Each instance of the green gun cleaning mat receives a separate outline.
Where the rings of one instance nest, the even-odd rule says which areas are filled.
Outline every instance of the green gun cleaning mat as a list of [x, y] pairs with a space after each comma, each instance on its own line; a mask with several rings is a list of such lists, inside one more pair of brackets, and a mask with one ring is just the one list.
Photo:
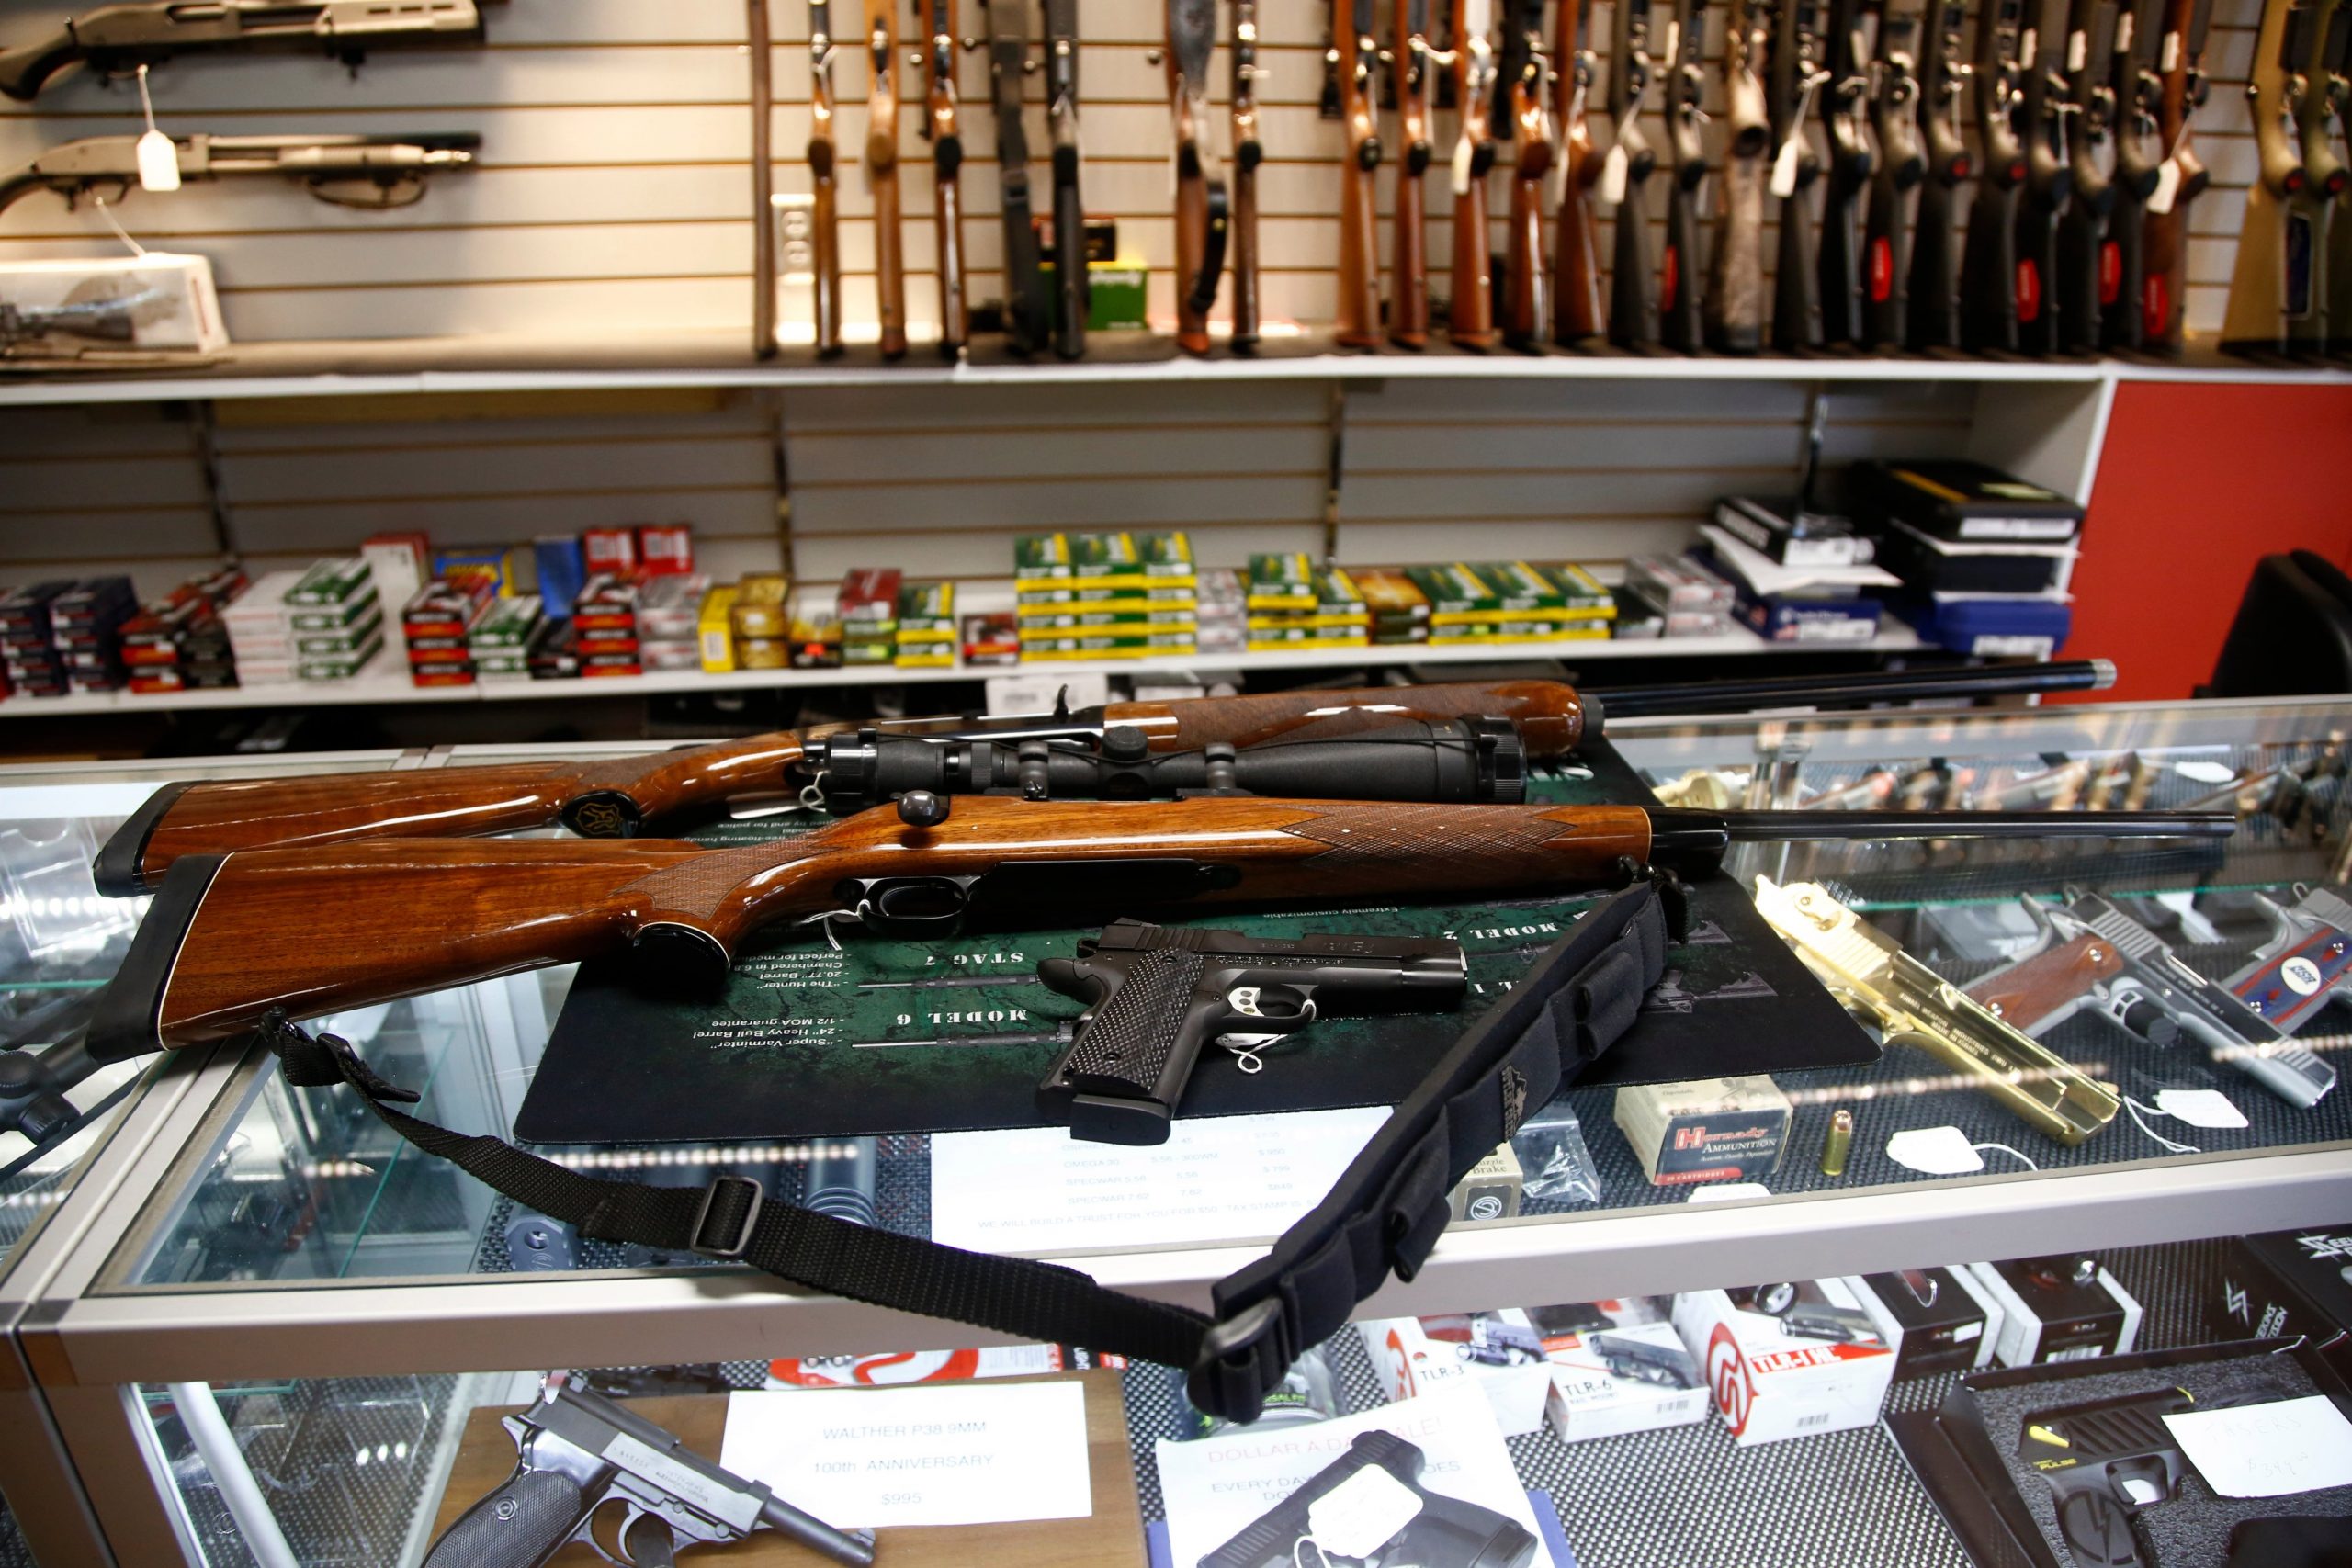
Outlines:
[[[1342, 904], [1294, 913], [1097, 909], [1056, 929], [969, 930], [954, 939], [887, 940], [840, 922], [838, 951], [812, 926], [773, 930], [741, 953], [718, 995], [688, 1000], [642, 992], [620, 959], [582, 964], [514, 1129], [524, 1141], [563, 1144], [838, 1136], [1046, 1125], [1035, 1091], [1068, 1043], [1081, 1005], [1037, 981], [1039, 960], [1072, 956], [1076, 942], [1121, 914], [1284, 938], [1320, 932], [1457, 939], [1468, 958], [1471, 991], [1460, 1013], [1319, 1021], [1263, 1052], [1264, 1071], [1246, 1074], [1230, 1052], [1204, 1048], [1181, 1107], [1187, 1117], [1395, 1104], [1484, 1007], [1567, 928], [1560, 916], [1589, 896], [1565, 893], [1508, 899]], [[1667, 980], [1629, 1034], [1580, 1083], [1671, 1081], [1871, 1063], [1879, 1050], [1766, 925], [1737, 882], [1714, 876], [1690, 887], [1691, 940], [1669, 952]], [[1603, 742], [1592, 741], [1571, 761], [1531, 780], [1531, 798], [1570, 804], [1656, 804], [1637, 774]], [[686, 836], [713, 847], [770, 840], [821, 824], [822, 818], [796, 816], [712, 823]]]

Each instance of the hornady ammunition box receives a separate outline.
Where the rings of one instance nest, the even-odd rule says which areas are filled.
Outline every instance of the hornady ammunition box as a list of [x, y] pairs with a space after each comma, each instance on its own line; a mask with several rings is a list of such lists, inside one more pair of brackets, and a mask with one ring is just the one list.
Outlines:
[[316, 561], [286, 594], [286, 604], [293, 609], [313, 606], [338, 606], [358, 599], [372, 592], [373, 585], [367, 562], [358, 556]]
[[1017, 664], [1021, 658], [1023, 625], [1015, 615], [1001, 612], [965, 615], [961, 619], [961, 643], [963, 662], [967, 665], [1000, 666]]
[[1653, 1184], [1665, 1186], [1733, 1180], [1757, 1181], [1777, 1169], [1785, 1143], [1792, 1104], [1769, 1077], [1754, 1076], [1620, 1088], [1616, 1092], [1613, 1115]]
[[1552, 1376], [1542, 1339], [1524, 1311], [1510, 1311], [1360, 1321], [1355, 1326], [1387, 1400], [1399, 1403], [1448, 1384], [1473, 1383], [1486, 1395], [1506, 1437], [1535, 1432], [1542, 1427]]
[[1025, 593], [1033, 586], [1066, 581], [1075, 574], [1068, 537], [1061, 533], [1019, 536], [1014, 540], [1014, 577]]
[[1731, 1292], [1712, 1289], [1677, 1296], [1671, 1318], [1686, 1349], [1698, 1360], [1719, 1413], [1736, 1443], [1743, 1446], [1875, 1425], [1893, 1376], [1895, 1356], [1877, 1333], [1862, 1305], [1863, 1287], [1857, 1278], [1771, 1283]]
[[2126, 1353], [2133, 1348], [2142, 1314], [2140, 1305], [2095, 1258], [2072, 1255], [1968, 1265], [1981, 1291], [2002, 1309], [1995, 1352], [2002, 1366], [2018, 1367]]
[[1991, 1364], [2004, 1318], [2003, 1309], [1966, 1267], [1911, 1269], [1862, 1276], [1864, 1309], [1870, 1313], [1880, 1337], [1894, 1348], [1896, 1379], [1976, 1369]]
[[698, 657], [701, 668], [709, 673], [726, 673], [736, 668], [731, 615], [741, 592], [736, 585], [723, 585], [710, 589], [700, 604], [697, 625]]
[[1913, 461], [1862, 461], [1849, 469], [1847, 491], [1858, 522], [1873, 532], [1896, 520], [1949, 541], [2061, 543], [2075, 538], [2084, 515], [2083, 508], [2061, 495], [1984, 464], [1966, 460], [1943, 459]]
[[307, 660], [351, 655], [365, 648], [380, 646], [384, 625], [384, 620], [379, 609], [358, 623], [327, 631], [298, 631], [293, 638], [296, 654]]
[[836, 593], [835, 613], [845, 627], [869, 627], [888, 631], [895, 628], [902, 574], [896, 568], [865, 568], [853, 570], [842, 580]]
[[1876, 543], [1870, 536], [1855, 533], [1851, 519], [1808, 511], [1796, 497], [1735, 497], [1717, 501], [1713, 522], [1733, 536], [1783, 566], [1834, 568], [1871, 564], [1876, 557]]
[[737, 598], [731, 608], [731, 628], [736, 637], [777, 640], [789, 635], [791, 621], [788, 606], [789, 581], [783, 573], [748, 574], [739, 581]]
[[2230, 1243], [2207, 1304], [2207, 1318], [2217, 1339], [2301, 1336], [2315, 1345], [2338, 1337], [2352, 1325], [2352, 1226], [2337, 1225], [2247, 1236]]
[[1689, 1352], [1670, 1320], [1672, 1298], [1634, 1297], [1530, 1310], [1528, 1314], [1541, 1335], [1550, 1369], [1545, 1414], [1555, 1435], [1566, 1443], [1690, 1424], [1704, 1417], [1710, 1398], [1699, 1360]]
[[653, 576], [691, 574], [695, 566], [691, 527], [690, 524], [640, 525], [636, 531], [637, 570]]

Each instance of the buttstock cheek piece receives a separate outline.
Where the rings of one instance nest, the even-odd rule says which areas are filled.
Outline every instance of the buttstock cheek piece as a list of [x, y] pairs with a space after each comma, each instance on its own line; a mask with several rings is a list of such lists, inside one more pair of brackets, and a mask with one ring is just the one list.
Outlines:
[[1283, 1234], [1266, 1256], [1213, 1287], [1214, 1315], [1110, 1290], [1066, 1266], [956, 1249], [768, 1201], [756, 1181], [723, 1173], [704, 1189], [661, 1188], [586, 1177], [492, 1137], [463, 1135], [410, 1116], [386, 1102], [417, 1098], [379, 1078], [346, 1043], [332, 1035], [314, 1038], [274, 1014], [259, 1031], [292, 1084], [350, 1084], [391, 1130], [520, 1203], [597, 1238], [747, 1263], [797, 1285], [887, 1308], [970, 1324], [1036, 1341], [1068, 1343], [1190, 1369], [1189, 1396], [1203, 1411], [1250, 1421], [1302, 1351], [1333, 1334], [1392, 1271], [1409, 1281], [1426, 1261], [1446, 1224], [1452, 1187], [1625, 1032], [1663, 969], [1668, 944], [1684, 932], [1682, 889], [1662, 874], [1599, 899], [1452, 1048], [1374, 1135], [1321, 1202]]

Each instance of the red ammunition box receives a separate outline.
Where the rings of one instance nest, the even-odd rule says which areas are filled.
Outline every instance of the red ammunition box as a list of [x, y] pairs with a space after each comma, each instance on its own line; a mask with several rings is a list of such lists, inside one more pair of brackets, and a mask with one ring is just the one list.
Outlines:
[[585, 566], [589, 574], [627, 572], [638, 565], [634, 531], [626, 526], [594, 528], [584, 531], [581, 539]]
[[691, 525], [682, 524], [641, 525], [636, 533], [637, 564], [643, 572], [657, 575], [684, 574], [693, 571], [694, 555]]

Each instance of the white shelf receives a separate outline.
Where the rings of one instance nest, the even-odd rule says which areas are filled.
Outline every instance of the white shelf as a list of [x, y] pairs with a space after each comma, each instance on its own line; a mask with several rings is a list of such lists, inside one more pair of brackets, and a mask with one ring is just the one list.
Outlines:
[[531, 700], [684, 693], [910, 684], [978, 680], [1000, 674], [1181, 675], [1193, 673], [1458, 664], [1545, 659], [1580, 665], [1597, 660], [1653, 657], [1747, 656], [1778, 653], [1894, 653], [1932, 648], [1891, 616], [1880, 636], [1865, 643], [1770, 642], [1742, 628], [1713, 637], [1505, 643], [1435, 648], [1420, 644], [1298, 651], [1214, 654], [1135, 660], [1039, 662], [1011, 666], [929, 668], [869, 667], [707, 673], [692, 671], [594, 679], [505, 681], [455, 687], [417, 688], [409, 680], [390, 649], [353, 680], [172, 694], [97, 694], [43, 699], [18, 695], [0, 702], [0, 718], [107, 713], [151, 713], [180, 710]]

